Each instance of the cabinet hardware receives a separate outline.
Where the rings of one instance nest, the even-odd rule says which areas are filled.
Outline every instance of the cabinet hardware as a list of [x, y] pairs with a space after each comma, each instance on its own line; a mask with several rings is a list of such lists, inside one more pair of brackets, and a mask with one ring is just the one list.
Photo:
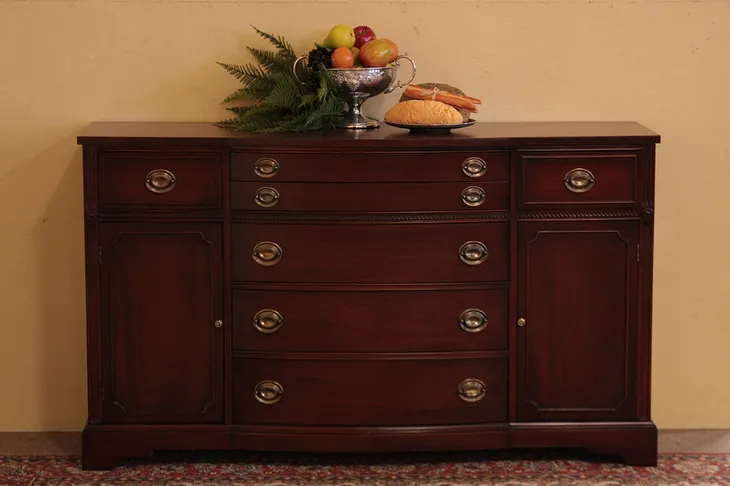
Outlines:
[[280, 198], [280, 194], [275, 188], [269, 187], [262, 187], [257, 190], [254, 197], [256, 204], [262, 207], [266, 208], [275, 206], [278, 202]]
[[526, 324], [526, 320], [523, 318], [519, 318], [517, 321], [517, 325], [520, 327], [524, 327]]
[[219, 319], [214, 322], [214, 327], [219, 328], [221, 328], [223, 325], [223, 321], [220, 319]]
[[476, 333], [482, 331], [488, 326], [488, 320], [486, 315], [481, 309], [467, 309], [459, 316], [459, 325], [465, 332]]
[[263, 309], [254, 315], [254, 327], [260, 332], [267, 334], [274, 333], [280, 329], [283, 324], [283, 316], [278, 311], [271, 309]]
[[173, 173], [165, 169], [156, 169], [149, 172], [146, 177], [146, 187], [152, 192], [158, 194], [163, 194], [171, 191], [176, 186], [176, 179]]
[[468, 265], [479, 265], [487, 259], [489, 255], [488, 249], [484, 243], [477, 241], [469, 241], [462, 245], [459, 250], [459, 258]]
[[277, 381], [265, 380], [257, 384], [254, 390], [254, 397], [260, 402], [264, 404], [276, 404], [281, 398], [284, 391], [282, 386]]
[[469, 186], [462, 191], [461, 196], [462, 202], [467, 206], [472, 207], [476, 207], [481, 205], [485, 201], [486, 197], [485, 191], [481, 187], [475, 186]]
[[564, 180], [565, 186], [571, 191], [577, 193], [581, 193], [589, 191], [595, 185], [595, 177], [589, 170], [581, 168], [575, 168], [566, 173]]
[[462, 170], [464, 174], [470, 177], [474, 178], [483, 176], [487, 171], [487, 163], [482, 159], [478, 157], [470, 157], [465, 160], [462, 164]]
[[460, 383], [457, 390], [459, 396], [463, 401], [471, 403], [477, 402], [484, 398], [486, 391], [486, 386], [481, 380], [475, 379], [466, 379]]
[[270, 158], [262, 158], [256, 161], [254, 170], [257, 175], [262, 178], [270, 178], [274, 177], [279, 170], [280, 166], [278, 162], [274, 159]]
[[274, 265], [280, 261], [282, 257], [282, 249], [278, 244], [271, 242], [260, 242], [254, 247], [252, 255], [253, 259], [260, 265], [265, 266], [270, 266]]

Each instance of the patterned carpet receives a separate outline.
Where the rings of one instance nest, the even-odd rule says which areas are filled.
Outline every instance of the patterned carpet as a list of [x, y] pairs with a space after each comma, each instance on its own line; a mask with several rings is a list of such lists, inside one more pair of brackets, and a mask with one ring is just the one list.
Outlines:
[[49, 486], [75, 485], [104, 486], [161, 485], [166, 486], [211, 485], [282, 486], [456, 486], [479, 485], [532, 486], [624, 486], [641, 485], [664, 486], [730, 486], [730, 454], [661, 454], [657, 468], [641, 468], [627, 467], [608, 458], [540, 452], [504, 453], [470, 453], [402, 455], [336, 456], [261, 454], [161, 454], [144, 461], [125, 461], [112, 471], [81, 471], [78, 458], [46, 457], [0, 457], [0, 485]]

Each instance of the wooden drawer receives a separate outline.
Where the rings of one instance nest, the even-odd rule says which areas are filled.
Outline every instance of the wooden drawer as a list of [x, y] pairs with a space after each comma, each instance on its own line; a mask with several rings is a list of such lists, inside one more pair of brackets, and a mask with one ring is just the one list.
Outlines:
[[455, 150], [446, 152], [356, 152], [350, 153], [322, 152], [284, 153], [251, 153], [235, 152], [231, 154], [231, 177], [232, 181], [323, 182], [398, 182], [505, 181], [509, 180], [509, 151], [459, 151]]
[[221, 169], [218, 153], [200, 153], [127, 151], [101, 152], [100, 159], [99, 203], [101, 207], [126, 206], [169, 207], [191, 207], [211, 209], [222, 208]]
[[637, 200], [637, 186], [638, 152], [617, 152], [605, 153], [583, 152], [533, 152], [520, 155], [521, 187], [519, 193], [519, 202], [522, 207], [540, 205], [625, 205], [635, 205]]
[[392, 183], [388, 184], [368, 183], [290, 183], [234, 182], [231, 189], [231, 207], [235, 210], [315, 211], [459, 211], [461, 210], [509, 209], [509, 182], [475, 183], [470, 181], [462, 183]]
[[[389, 426], [468, 424], [502, 422], [507, 422], [507, 358], [486, 359], [430, 359], [360, 360], [329, 359], [315, 360], [235, 359], [233, 363], [234, 423], [243, 424], [334, 426]], [[465, 394], [465, 399], [460, 398], [460, 388]]]
[[317, 352], [434, 352], [507, 349], [508, 345], [508, 289], [470, 289], [466, 290], [330, 290], [326, 291], [256, 290], [234, 290], [233, 295], [233, 349], [258, 351]]
[[272, 282], [310, 282], [401, 283], [507, 281], [509, 274], [509, 224], [505, 222], [488, 223], [420, 224], [370, 224], [362, 225], [340, 224], [231, 224], [231, 254], [232, 276], [233, 281]]

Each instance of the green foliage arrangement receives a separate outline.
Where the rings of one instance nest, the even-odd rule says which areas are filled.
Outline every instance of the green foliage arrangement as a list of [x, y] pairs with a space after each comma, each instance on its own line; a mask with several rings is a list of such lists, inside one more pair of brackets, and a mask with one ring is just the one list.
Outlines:
[[267, 40], [275, 47], [274, 51], [247, 47], [259, 65], [251, 63], [241, 65], [218, 62], [224, 69], [242, 83], [242, 87], [224, 99], [223, 103], [244, 101], [250, 103], [244, 106], [233, 106], [225, 108], [233, 113], [233, 117], [220, 121], [217, 125], [241, 131], [264, 132], [306, 131], [333, 127], [335, 122], [342, 116], [343, 102], [336, 92], [336, 87], [324, 66], [309, 66], [309, 69], [301, 69], [300, 81], [294, 73], [293, 67], [297, 57], [290, 44], [282, 37], [263, 32], [257, 28], [252, 26], [260, 36]]

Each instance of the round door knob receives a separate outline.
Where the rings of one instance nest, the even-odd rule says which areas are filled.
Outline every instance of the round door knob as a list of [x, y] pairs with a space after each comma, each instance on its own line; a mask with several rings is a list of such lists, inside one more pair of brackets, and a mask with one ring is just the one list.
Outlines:
[[283, 318], [281, 314], [275, 310], [269, 309], [264, 309], [256, 313], [254, 320], [254, 327], [259, 331], [266, 334], [274, 333], [282, 327], [283, 323]]
[[260, 402], [264, 404], [275, 404], [282, 398], [284, 391], [282, 386], [277, 381], [266, 380], [258, 383], [254, 390], [254, 397]]
[[156, 194], [163, 194], [171, 191], [176, 186], [176, 179], [173, 173], [164, 169], [156, 169], [149, 172], [146, 177], [146, 181], [145, 181], [147, 189]]
[[485, 192], [481, 187], [475, 186], [469, 186], [463, 190], [461, 194], [461, 198], [464, 204], [471, 207], [476, 207], [481, 205], [485, 200], [486, 196]]
[[279, 170], [280, 166], [278, 162], [274, 159], [270, 158], [262, 158], [257, 160], [255, 164], [254, 170], [257, 175], [262, 178], [270, 178], [274, 177]]
[[219, 328], [221, 328], [223, 325], [223, 321], [220, 319], [219, 319], [214, 322], [214, 327]]
[[577, 193], [583, 193], [589, 191], [595, 185], [595, 178], [589, 170], [580, 168], [576, 168], [566, 173], [564, 180], [565, 186], [571, 191]]
[[478, 241], [469, 241], [462, 245], [459, 250], [459, 258], [468, 265], [479, 265], [485, 261], [488, 257], [488, 248], [482, 243]]
[[466, 379], [459, 384], [458, 389], [458, 395], [463, 401], [471, 403], [480, 401], [486, 395], [486, 386], [481, 380], [475, 379]]
[[459, 325], [464, 331], [472, 333], [480, 332], [486, 328], [488, 324], [487, 316], [481, 309], [467, 309], [459, 316]]
[[465, 160], [462, 164], [462, 170], [464, 174], [470, 177], [480, 177], [486, 174], [488, 168], [486, 162], [482, 159], [478, 157], [470, 157]]
[[275, 206], [278, 202], [280, 198], [280, 194], [275, 188], [269, 187], [262, 187], [257, 190], [255, 196], [255, 200], [256, 204], [262, 207], [271, 207]]
[[282, 259], [282, 250], [280, 246], [272, 242], [261, 242], [254, 246], [252, 255], [253, 259], [260, 265], [265, 266], [271, 266], [276, 264]]

